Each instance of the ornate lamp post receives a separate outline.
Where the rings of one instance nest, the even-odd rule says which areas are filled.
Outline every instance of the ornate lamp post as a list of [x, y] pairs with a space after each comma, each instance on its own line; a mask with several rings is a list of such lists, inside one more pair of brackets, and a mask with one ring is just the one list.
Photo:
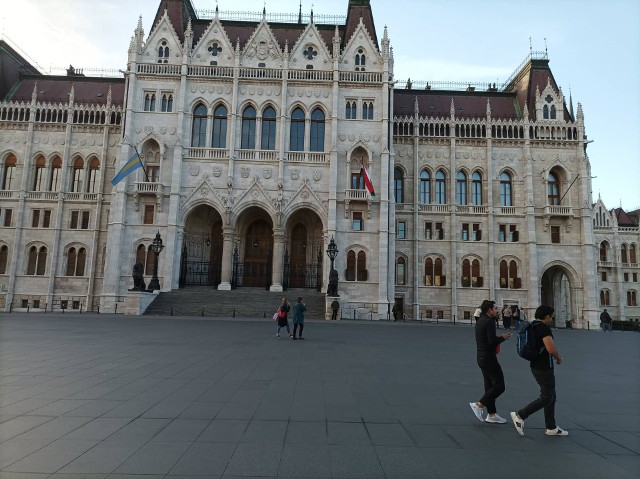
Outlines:
[[333, 237], [333, 235], [326, 251], [326, 252], [329, 257], [331, 264], [330, 263], [329, 283], [327, 291], [327, 296], [338, 297], [338, 272], [334, 268], [334, 261], [339, 251]]
[[159, 290], [160, 286], [158, 276], [158, 257], [160, 253], [164, 248], [164, 246], [158, 230], [155, 238], [150, 246], [151, 251], [154, 253], [155, 258], [153, 270], [153, 276], [148, 286], [149, 291]]

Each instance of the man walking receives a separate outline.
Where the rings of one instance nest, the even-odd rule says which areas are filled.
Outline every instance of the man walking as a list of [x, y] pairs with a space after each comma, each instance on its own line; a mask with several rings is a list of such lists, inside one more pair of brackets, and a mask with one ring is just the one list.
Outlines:
[[500, 344], [511, 337], [511, 333], [507, 332], [500, 336], [496, 336], [495, 318], [497, 314], [497, 309], [494, 301], [484, 300], [481, 306], [481, 314], [475, 325], [475, 334], [477, 346], [477, 363], [483, 374], [485, 394], [476, 402], [471, 402], [470, 406], [478, 420], [490, 423], [504, 424], [507, 420], [498, 416], [495, 401], [505, 390], [504, 375], [497, 358]]
[[606, 308], [605, 307], [604, 311], [600, 314], [601, 327], [605, 333], [607, 331], [612, 332], [612, 319], [608, 312]]
[[555, 345], [552, 332], [550, 328], [553, 321], [554, 308], [542, 304], [535, 312], [532, 330], [534, 335], [536, 348], [540, 351], [538, 358], [530, 362], [531, 371], [540, 388], [540, 397], [518, 411], [510, 413], [515, 428], [519, 435], [524, 436], [524, 421], [535, 412], [544, 409], [545, 425], [545, 434], [549, 436], [567, 436], [568, 432], [560, 428], [555, 421], [555, 406], [556, 398], [553, 359], [560, 366], [562, 359]]

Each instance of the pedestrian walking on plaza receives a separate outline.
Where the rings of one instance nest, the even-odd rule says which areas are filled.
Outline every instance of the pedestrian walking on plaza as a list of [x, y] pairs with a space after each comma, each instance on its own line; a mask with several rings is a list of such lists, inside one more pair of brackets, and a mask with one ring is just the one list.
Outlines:
[[276, 336], [278, 339], [280, 336], [280, 329], [285, 326], [290, 337], [291, 335], [290, 327], [288, 320], [288, 312], [290, 311], [291, 307], [286, 297], [282, 297], [282, 303], [278, 309], [277, 327]]
[[542, 304], [536, 309], [532, 326], [535, 342], [535, 346], [540, 352], [537, 358], [530, 362], [531, 373], [540, 387], [540, 397], [518, 411], [510, 413], [515, 428], [519, 435], [524, 436], [524, 421], [535, 412], [544, 409], [545, 427], [545, 435], [550, 436], [567, 436], [568, 432], [560, 428], [555, 421], [555, 405], [556, 401], [555, 380], [553, 359], [559, 366], [563, 360], [556, 347], [550, 326], [553, 322], [554, 308]]
[[340, 306], [338, 301], [334, 299], [331, 304], [332, 315], [331, 320], [337, 320], [337, 314]]
[[607, 331], [612, 332], [612, 319], [608, 312], [607, 313], [607, 311], [606, 307], [600, 315], [601, 327], [605, 333]]
[[519, 324], [520, 310], [518, 306], [519, 305], [512, 305], [511, 310], [512, 314], [511, 315], [511, 324], [514, 325], [514, 329], [517, 331], [519, 328]]
[[509, 330], [511, 326], [512, 311], [511, 306], [507, 305], [506, 304], [502, 311], [502, 317], [503, 325], [504, 329]]
[[293, 320], [293, 334], [292, 339], [297, 340], [296, 336], [298, 327], [300, 331], [299, 334], [299, 339], [304, 340], [302, 335], [304, 326], [304, 313], [306, 310], [306, 306], [303, 301], [303, 297], [299, 296], [296, 303], [292, 308]]
[[507, 332], [500, 336], [496, 336], [495, 320], [497, 309], [494, 301], [484, 300], [480, 308], [481, 314], [475, 325], [475, 333], [477, 348], [477, 363], [482, 372], [484, 383], [484, 395], [476, 402], [471, 402], [470, 406], [478, 420], [490, 423], [504, 424], [507, 420], [497, 415], [496, 400], [505, 390], [505, 385], [503, 372], [497, 358], [500, 344], [511, 337], [511, 333]]

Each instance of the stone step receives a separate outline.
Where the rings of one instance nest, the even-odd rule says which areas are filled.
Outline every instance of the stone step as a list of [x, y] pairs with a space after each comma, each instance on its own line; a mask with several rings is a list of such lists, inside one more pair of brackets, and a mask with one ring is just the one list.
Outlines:
[[298, 296], [303, 296], [306, 307], [305, 318], [312, 319], [325, 319], [325, 295], [312, 289], [290, 289], [285, 292], [271, 292], [261, 288], [240, 288], [229, 291], [219, 291], [211, 287], [191, 286], [180, 289], [162, 293], [158, 296], [146, 310], [144, 315], [162, 315], [218, 317], [271, 318], [281, 303], [282, 297], [286, 296], [293, 305], [296, 301]]

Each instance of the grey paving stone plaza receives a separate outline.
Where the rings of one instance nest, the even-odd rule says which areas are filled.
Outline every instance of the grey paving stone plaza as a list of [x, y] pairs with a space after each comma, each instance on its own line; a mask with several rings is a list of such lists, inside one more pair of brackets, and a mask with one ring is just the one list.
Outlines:
[[[511, 426], [479, 423], [467, 404], [481, 396], [482, 378], [475, 362], [475, 343], [472, 327], [383, 322], [309, 321], [305, 327], [306, 342], [276, 339], [272, 320], [213, 320], [85, 315], [0, 314], [0, 478], [243, 478], [248, 477], [331, 478], [637, 478], [640, 471], [640, 334], [558, 330], [554, 336], [566, 363], [557, 368], [557, 422], [571, 433], [567, 438], [546, 438], [541, 411], [527, 420], [524, 439]], [[504, 416], [536, 397], [538, 391], [525, 361], [517, 357], [513, 341], [504, 344], [500, 356], [508, 389], [498, 401], [498, 412]]]

